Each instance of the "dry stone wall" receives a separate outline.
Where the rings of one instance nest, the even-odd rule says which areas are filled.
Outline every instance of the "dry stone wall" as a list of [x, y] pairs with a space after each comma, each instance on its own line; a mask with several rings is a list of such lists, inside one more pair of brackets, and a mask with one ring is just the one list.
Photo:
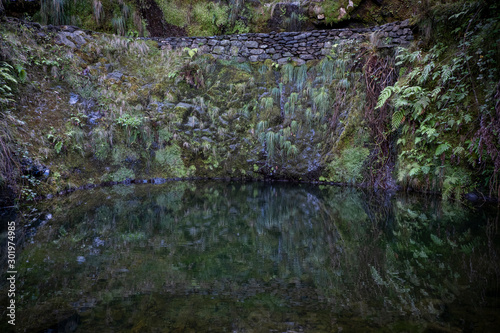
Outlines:
[[200, 54], [211, 54], [218, 58], [227, 59], [236, 58], [240, 61], [260, 61], [271, 59], [279, 63], [284, 63], [291, 59], [301, 64], [309, 60], [318, 59], [329, 53], [332, 46], [336, 43], [349, 40], [361, 41], [367, 40], [372, 33], [378, 34], [381, 47], [392, 47], [400, 45], [405, 46], [414, 38], [408, 20], [396, 22], [370, 28], [346, 29], [318, 30], [303, 32], [289, 32], [253, 33], [234, 35], [226, 35], [207, 37], [179, 37], [155, 38], [162, 48], [196, 48]]

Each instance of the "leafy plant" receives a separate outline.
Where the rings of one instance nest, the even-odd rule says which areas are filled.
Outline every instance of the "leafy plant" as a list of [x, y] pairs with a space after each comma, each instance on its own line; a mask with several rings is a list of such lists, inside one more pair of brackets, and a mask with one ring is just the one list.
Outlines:
[[139, 130], [141, 125], [142, 125], [142, 118], [138, 116], [133, 116], [129, 114], [124, 114], [117, 119], [116, 120], [117, 124], [118, 124], [123, 127], [127, 130], [127, 140], [129, 144], [133, 144], [136, 140], [140, 132]]
[[14, 102], [13, 97], [14, 97], [13, 93], [13, 89], [18, 83], [17, 79], [12, 75], [14, 68], [10, 65], [4, 62], [0, 62], [0, 108], [8, 104]]

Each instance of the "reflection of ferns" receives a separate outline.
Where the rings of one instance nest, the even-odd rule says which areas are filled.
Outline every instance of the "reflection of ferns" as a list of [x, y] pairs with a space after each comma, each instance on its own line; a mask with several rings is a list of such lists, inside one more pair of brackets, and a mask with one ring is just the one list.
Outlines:
[[94, 0], [93, 3], [93, 11], [95, 20], [97, 24], [99, 24], [101, 19], [102, 17], [103, 19], [103, 9], [101, 1], [97, 0]]

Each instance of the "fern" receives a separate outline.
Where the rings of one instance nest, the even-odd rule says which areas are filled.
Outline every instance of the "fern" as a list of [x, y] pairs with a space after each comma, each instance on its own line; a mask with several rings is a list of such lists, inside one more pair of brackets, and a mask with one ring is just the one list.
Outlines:
[[440, 246], [444, 244], [444, 242], [437, 236], [433, 234], [430, 235], [432, 241], [437, 245]]
[[306, 84], [307, 78], [307, 66], [305, 65], [304, 65], [297, 67], [295, 70], [295, 77], [296, 87], [299, 91], [303, 89], [305, 82]]
[[405, 116], [404, 116], [403, 112], [399, 111], [394, 112], [392, 118], [392, 126], [393, 130], [397, 129], [401, 124], [404, 120]]
[[270, 131], [265, 134], [266, 142], [267, 147], [268, 159], [272, 159], [274, 157], [276, 142], [275, 137], [275, 133], [271, 131]]
[[456, 155], [461, 155], [464, 151], [465, 153], [465, 149], [461, 146], [456, 147], [453, 151], [453, 154]]
[[291, 145], [288, 149], [287, 151], [287, 155], [289, 156], [293, 156], [293, 157], [297, 156], [298, 152], [298, 150], [296, 146], [295, 145]]
[[327, 111], [329, 107], [330, 103], [329, 95], [325, 87], [321, 87], [319, 91], [315, 96], [313, 100], [315, 105], [321, 114], [322, 115], [324, 115]]
[[446, 151], [450, 148], [450, 145], [447, 143], [443, 143], [438, 146], [435, 152], [435, 155], [438, 156], [445, 152]]
[[279, 103], [281, 96], [281, 90], [277, 87], [276, 87], [272, 89], [271, 94], [273, 97], [276, 103]]
[[420, 84], [422, 84], [427, 81], [428, 78], [432, 70], [435, 66], [434, 62], [431, 62], [425, 66], [423, 70], [421, 75], [417, 81]]
[[257, 125], [257, 132], [260, 133], [264, 132], [268, 127], [268, 121], [260, 121]]
[[372, 277], [377, 285], [381, 286], [385, 286], [386, 285], [386, 281], [385, 283], [382, 278], [378, 272], [375, 268], [376, 267], [370, 266], [371, 273]]
[[395, 90], [395, 87], [393, 86], [389, 86], [385, 88], [384, 88], [378, 98], [378, 101], [376, 107], [375, 105], [375, 109], [381, 108], [386, 102], [393, 94]]
[[452, 75], [452, 71], [449, 65], [443, 65], [441, 71], [441, 84], [444, 85], [446, 84], [451, 77]]
[[261, 100], [261, 105], [264, 110], [268, 111], [272, 110], [272, 109], [274, 102], [272, 97], [266, 97]]
[[286, 63], [282, 68], [283, 81], [285, 84], [290, 83], [292, 83], [294, 80], [294, 68], [293, 64], [289, 63]]

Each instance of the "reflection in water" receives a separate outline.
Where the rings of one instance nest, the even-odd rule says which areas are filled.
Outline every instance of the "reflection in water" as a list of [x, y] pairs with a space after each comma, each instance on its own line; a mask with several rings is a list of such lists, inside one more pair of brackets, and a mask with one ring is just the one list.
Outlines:
[[[342, 188], [302, 185], [253, 183], [177, 182], [156, 186], [119, 186], [76, 194], [51, 204], [52, 219], [26, 228], [27, 243], [19, 256], [17, 328], [29, 331], [53, 330], [62, 332], [185, 331], [243, 332], [294, 331], [318, 332], [345, 331], [442, 331], [458, 329], [482, 332], [495, 329], [500, 323], [499, 306], [498, 213], [480, 209], [471, 210], [457, 204], [449, 205], [424, 197], [391, 197]], [[0, 301], [6, 305], [6, 293], [1, 293]]]

